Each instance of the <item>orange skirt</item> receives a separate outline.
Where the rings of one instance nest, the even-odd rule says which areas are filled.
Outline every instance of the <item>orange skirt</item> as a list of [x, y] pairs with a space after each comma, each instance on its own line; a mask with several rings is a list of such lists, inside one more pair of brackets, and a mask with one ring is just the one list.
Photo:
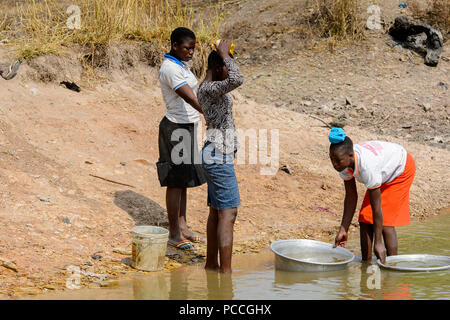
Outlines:
[[[407, 152], [407, 160], [405, 166], [404, 172], [399, 176], [389, 183], [381, 185], [381, 205], [383, 216], [383, 226], [400, 226], [410, 224], [409, 199], [409, 194], [410, 188], [414, 179], [416, 169], [414, 160], [411, 155]], [[361, 208], [358, 221], [364, 223], [373, 224], [373, 220], [372, 209], [370, 203], [368, 190], [367, 189]]]

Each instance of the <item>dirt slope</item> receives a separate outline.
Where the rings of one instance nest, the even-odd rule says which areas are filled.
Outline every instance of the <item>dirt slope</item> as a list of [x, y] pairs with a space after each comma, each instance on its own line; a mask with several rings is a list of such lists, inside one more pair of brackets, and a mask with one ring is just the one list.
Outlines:
[[[130, 231], [136, 222], [126, 212], [115, 205], [115, 191], [131, 190], [164, 206], [164, 189], [159, 186], [154, 163], [157, 159], [157, 124], [165, 112], [154, 69], [142, 67], [138, 71], [154, 81], [147, 83], [128, 79], [99, 86], [96, 90], [76, 93], [56, 85], [29, 82], [18, 77], [10, 81], [3, 81], [0, 90], [2, 101], [0, 108], [1, 140], [0, 163], [1, 195], [0, 256], [15, 262], [19, 270], [18, 274], [6, 268], [0, 268], [1, 291], [12, 294], [17, 286], [30, 286], [55, 280], [54, 273], [70, 265], [103, 264], [90, 258], [93, 253], [103, 250], [104, 260], [121, 257], [111, 252], [114, 247], [127, 247], [131, 238]], [[270, 105], [258, 104], [237, 94], [235, 95], [237, 127], [244, 129], [278, 129], [280, 134], [280, 165], [288, 165], [294, 172], [290, 175], [281, 170], [273, 176], [262, 176], [258, 165], [237, 165], [237, 172], [243, 204], [240, 209], [236, 227], [236, 250], [240, 251], [265, 246], [271, 240], [298, 236], [318, 239], [334, 233], [339, 223], [342, 206], [342, 184], [327, 159], [327, 129], [319, 122], [304, 115]], [[346, 130], [355, 140], [378, 138], [403, 143], [416, 159], [418, 170], [411, 196], [413, 219], [435, 213], [438, 208], [448, 206], [448, 191], [440, 187], [443, 181], [448, 181], [448, 165], [449, 151], [367, 132], [351, 125]], [[189, 223], [195, 231], [204, 234], [207, 216], [206, 185], [188, 191]], [[94, 178], [89, 173], [134, 186], [130, 188]], [[314, 206], [328, 208], [331, 212], [309, 209]]]
[[411, 4], [405, 9], [398, 7], [398, 3], [391, 1], [359, 1], [359, 15], [363, 22], [371, 16], [366, 9], [372, 4], [380, 7], [380, 18], [385, 30], [367, 30], [363, 41], [349, 45], [342, 42], [326, 41], [316, 36], [312, 27], [306, 21], [312, 14], [316, 1], [285, 1], [263, 0], [258, 2], [242, 1], [229, 6], [229, 17], [223, 27], [226, 35], [235, 39], [238, 58], [246, 71], [247, 79], [241, 93], [261, 103], [268, 103], [302, 113], [315, 115], [327, 122], [338, 122], [345, 125], [356, 125], [377, 134], [382, 133], [413, 141], [418, 141], [448, 149], [450, 138], [450, 77], [450, 50], [446, 42], [438, 67], [426, 67], [423, 57], [396, 44], [386, 32], [396, 17], [404, 15], [412, 18]]

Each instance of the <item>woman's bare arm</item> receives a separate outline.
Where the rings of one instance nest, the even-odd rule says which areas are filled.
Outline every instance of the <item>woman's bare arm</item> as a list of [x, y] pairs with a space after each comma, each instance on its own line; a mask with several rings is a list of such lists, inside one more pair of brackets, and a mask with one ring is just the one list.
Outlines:
[[174, 91], [184, 100], [200, 113], [203, 114], [202, 108], [201, 107], [192, 89], [188, 84], [184, 84]]

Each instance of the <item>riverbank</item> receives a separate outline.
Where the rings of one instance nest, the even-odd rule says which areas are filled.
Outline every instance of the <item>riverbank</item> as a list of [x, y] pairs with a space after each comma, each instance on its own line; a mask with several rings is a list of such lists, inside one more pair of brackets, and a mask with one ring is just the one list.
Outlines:
[[[103, 84], [94, 89], [76, 93], [59, 86], [28, 81], [19, 77], [3, 83], [0, 91], [3, 97], [0, 120], [2, 132], [1, 157], [2, 169], [0, 176], [2, 188], [0, 214], [3, 222], [0, 228], [0, 256], [14, 263], [18, 271], [0, 267], [0, 293], [11, 297], [63, 289], [70, 274], [65, 271], [68, 266], [79, 266], [84, 273], [107, 274], [107, 281], [135, 271], [129, 265], [129, 257], [113, 251], [117, 248], [127, 248], [131, 240], [131, 230], [138, 218], [116, 205], [120, 192], [128, 190], [165, 208], [164, 189], [159, 186], [156, 173], [158, 124], [165, 111], [153, 68], [143, 67], [136, 70], [146, 78], [135, 75], [124, 76], [122, 80]], [[274, 239], [303, 238], [331, 241], [340, 222], [342, 209], [343, 185], [328, 159], [327, 127], [307, 115], [270, 105], [262, 105], [241, 96], [238, 92], [234, 94], [236, 123], [240, 129], [277, 129], [279, 133], [279, 167], [288, 166], [290, 173], [278, 169], [274, 175], [260, 175], [261, 165], [245, 164], [236, 166], [242, 201], [235, 229], [235, 253], [253, 252], [265, 247]], [[414, 222], [436, 214], [438, 209], [449, 206], [447, 190], [439, 188], [448, 177], [448, 150], [378, 134], [348, 125], [345, 130], [356, 142], [365, 139], [383, 139], [403, 144], [416, 160], [417, 175], [411, 190], [411, 215]], [[188, 191], [188, 223], [194, 231], [204, 235], [208, 211], [206, 205], [206, 185]], [[198, 254], [186, 255], [181, 251], [166, 260], [166, 268], [175, 268], [181, 264], [202, 262], [205, 247]], [[82, 286], [98, 286], [98, 277], [82, 276]], [[95, 178], [93, 174], [132, 186], [128, 187]], [[350, 228], [352, 233], [357, 231], [357, 223]]]

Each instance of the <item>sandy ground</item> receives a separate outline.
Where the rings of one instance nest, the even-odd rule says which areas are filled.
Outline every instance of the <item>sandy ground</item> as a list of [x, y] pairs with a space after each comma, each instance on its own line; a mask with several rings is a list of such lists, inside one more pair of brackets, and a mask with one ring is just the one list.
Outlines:
[[[165, 112], [155, 69], [142, 64], [124, 72], [115, 70], [111, 81], [105, 81], [93, 89], [84, 89], [79, 94], [57, 85], [57, 81], [43, 82], [30, 80], [29, 72], [40, 72], [39, 64], [23, 63], [18, 76], [10, 81], [0, 80], [0, 256], [16, 265], [16, 271], [0, 266], [0, 299], [64, 288], [69, 274], [64, 270], [73, 264], [85, 272], [106, 274], [113, 280], [135, 271], [129, 265], [130, 256], [113, 252], [114, 248], [130, 248], [131, 228], [137, 223], [145, 223], [146, 207], [138, 216], [117, 206], [125, 190], [144, 201], [153, 201], [165, 208], [165, 189], [160, 187], [156, 173], [158, 124]], [[234, 95], [236, 127], [245, 130], [279, 130], [279, 167], [286, 166], [292, 170], [291, 175], [279, 169], [274, 175], [260, 175], [262, 165], [247, 162], [236, 166], [242, 202], [235, 227], [235, 253], [258, 251], [275, 239], [304, 238], [332, 241], [340, 223], [343, 204], [343, 184], [328, 159], [328, 128], [310, 114], [329, 122], [344, 114], [346, 132], [355, 141], [378, 139], [400, 143], [413, 155], [417, 166], [416, 178], [411, 190], [411, 217], [416, 221], [438, 213], [441, 208], [449, 207], [449, 134], [448, 91], [436, 85], [441, 81], [449, 84], [449, 61], [444, 59], [436, 68], [430, 69], [420, 62], [421, 58], [387, 46], [385, 36], [375, 35], [355, 52], [342, 51], [334, 54], [306, 51], [273, 64], [263, 60], [256, 64], [239, 57], [246, 82]], [[205, 235], [208, 210], [206, 203], [206, 185], [188, 190], [188, 223], [195, 232]], [[165, 268], [174, 268], [183, 263], [197, 263], [204, 259], [205, 249], [202, 245], [197, 253], [187, 255], [169, 249]], [[96, 277], [82, 276], [82, 285], [97, 286]], [[118, 185], [90, 175], [102, 177], [131, 186]], [[351, 236], [357, 237], [357, 223], [352, 223]], [[80, 71], [68, 63], [68, 69], [79, 77]], [[431, 103], [431, 111], [424, 111], [420, 103]], [[239, 153], [249, 152], [250, 146], [246, 144]], [[0, 51], [0, 60], [6, 60], [7, 53]], [[360, 202], [364, 190], [359, 184]], [[265, 152], [264, 143], [256, 146]], [[91, 258], [95, 252], [101, 259]], [[352, 103], [345, 104], [346, 96]], [[448, 48], [442, 56], [448, 57]]]
[[[0, 255], [16, 264], [18, 273], [6, 268], [0, 268], [0, 289], [3, 294], [13, 295], [57, 288], [65, 284], [67, 275], [63, 270], [70, 265], [82, 266], [85, 271], [108, 274], [113, 278], [132, 270], [121, 261], [126, 257], [112, 252], [115, 247], [127, 248], [131, 239], [130, 229], [136, 224], [128, 213], [114, 204], [116, 191], [131, 190], [164, 206], [164, 189], [159, 186], [156, 173], [158, 124], [165, 111], [157, 82], [141, 83], [127, 80], [105, 84], [93, 91], [73, 92], [59, 86], [37, 83], [28, 83], [19, 78], [2, 82], [1, 90], [2, 102], [0, 110], [1, 138], [0, 155], [1, 159]], [[260, 175], [261, 165], [242, 164], [236, 166], [242, 201], [235, 229], [235, 252], [253, 251], [268, 245], [270, 241], [295, 237], [328, 240], [332, 238], [341, 218], [343, 187], [342, 183], [328, 160], [327, 128], [320, 122], [300, 113], [269, 105], [258, 104], [235, 93], [236, 124], [241, 129], [279, 129], [279, 166], [286, 165], [293, 170], [292, 175], [280, 170], [274, 175]], [[449, 151], [443, 149], [372, 133], [354, 126], [347, 126], [346, 131], [356, 141], [367, 139], [381, 139], [402, 143], [417, 161], [417, 177], [411, 191], [411, 213], [413, 221], [436, 213], [437, 209], [448, 206], [448, 189], [440, 187], [449, 179], [448, 163]], [[188, 222], [194, 231], [205, 234], [207, 214], [206, 199], [206, 185], [188, 191]], [[136, 188], [122, 186], [95, 178], [88, 174], [93, 174], [131, 185]], [[92, 260], [91, 255], [100, 251], [101, 260]], [[330, 209], [326, 211], [317, 210], [314, 206]], [[140, 71], [154, 74], [154, 69]], [[177, 259], [182, 263], [193, 259]], [[202, 259], [201, 252], [194, 262]]]

